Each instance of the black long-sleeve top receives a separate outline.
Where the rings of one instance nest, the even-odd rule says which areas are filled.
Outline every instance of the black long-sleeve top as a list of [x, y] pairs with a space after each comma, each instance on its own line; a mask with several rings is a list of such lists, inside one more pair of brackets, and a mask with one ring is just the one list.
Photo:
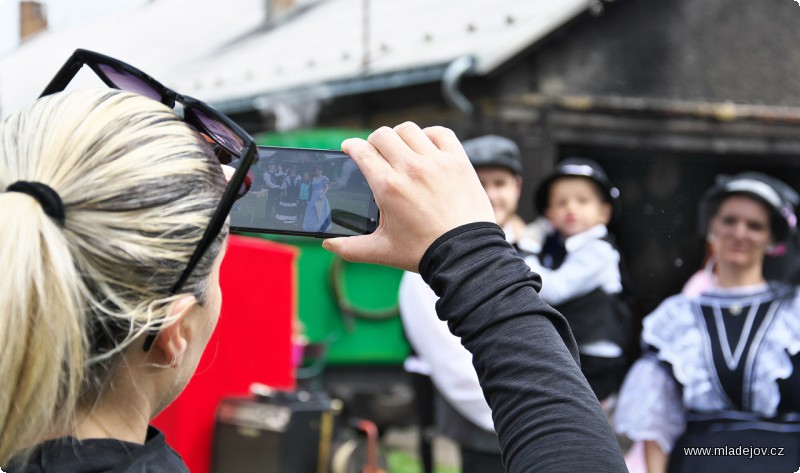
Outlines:
[[166, 443], [164, 434], [153, 427], [149, 427], [144, 445], [113, 439], [91, 439], [80, 441], [72, 437], [64, 437], [44, 442], [35, 448], [26, 463], [22, 464], [12, 460], [11, 464], [2, 466], [9, 473], [184, 473], [189, 473], [187, 468], [178, 454]]
[[421, 275], [439, 297], [437, 312], [473, 355], [473, 361], [485, 396], [491, 408], [505, 466], [508, 472], [628, 472], [608, 421], [580, 370], [577, 347], [565, 318], [539, 298], [540, 279], [515, 252], [497, 225], [489, 223], [473, 223], [454, 229], [437, 239], [425, 253], [419, 267]]

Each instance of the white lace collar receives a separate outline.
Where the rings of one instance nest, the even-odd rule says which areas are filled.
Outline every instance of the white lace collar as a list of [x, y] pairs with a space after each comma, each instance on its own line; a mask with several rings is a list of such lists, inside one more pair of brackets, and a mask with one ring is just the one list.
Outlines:
[[769, 283], [762, 283], [753, 285], [732, 287], [722, 287], [718, 286], [715, 279], [712, 285], [707, 290], [703, 291], [702, 295], [726, 297], [747, 297], [767, 293], [770, 289]]
[[712, 372], [706, 364], [704, 352], [706, 334], [700, 328], [700, 323], [694, 308], [696, 306], [691, 299], [679, 295], [671, 297], [664, 302], [650, 315], [643, 320], [642, 338], [645, 343], [656, 348], [658, 359], [669, 364], [676, 379], [683, 387], [683, 404], [688, 409], [703, 411], [722, 410], [728, 408], [723, 395], [716, 389], [711, 377]]
[[[701, 411], [710, 411], [733, 408], [720, 386], [714, 370], [705, 361], [710, 359], [708, 334], [701, 317], [699, 304], [712, 304], [724, 307], [734, 304], [749, 305], [755, 302], [768, 302], [783, 291], [775, 291], [766, 284], [752, 287], [707, 291], [697, 298], [675, 296], [667, 300], [643, 322], [642, 338], [645, 343], [658, 349], [658, 358], [670, 364], [675, 378], [683, 387], [683, 400], [686, 408]], [[800, 352], [800, 304], [795, 294], [794, 298], [787, 297], [776, 311], [762, 325], [753, 343], [762, 343], [761, 350], [749, 352], [747, 362], [753, 365], [746, 378], [745, 392], [753, 411], [768, 417], [774, 416], [781, 399], [777, 379], [786, 379], [792, 375], [793, 367], [790, 357]]]
[[572, 253], [573, 252], [587, 243], [604, 237], [608, 234], [608, 231], [606, 225], [598, 224], [582, 232], [565, 239], [565, 247], [568, 253]]

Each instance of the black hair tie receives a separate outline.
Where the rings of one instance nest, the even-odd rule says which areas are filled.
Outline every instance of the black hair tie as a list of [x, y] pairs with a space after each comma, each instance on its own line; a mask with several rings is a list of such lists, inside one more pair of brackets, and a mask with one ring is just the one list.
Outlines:
[[62, 199], [54, 189], [42, 183], [25, 181], [18, 181], [6, 187], [6, 192], [18, 192], [26, 194], [37, 200], [43, 209], [46, 215], [56, 220], [63, 228], [65, 221], [65, 211]]

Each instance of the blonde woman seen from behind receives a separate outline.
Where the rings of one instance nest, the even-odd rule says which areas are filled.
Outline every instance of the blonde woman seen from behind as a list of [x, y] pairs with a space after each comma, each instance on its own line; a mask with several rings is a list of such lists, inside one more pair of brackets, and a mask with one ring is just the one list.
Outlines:
[[[0, 266], [4, 271], [4, 282], [0, 287], [0, 380], [0, 464], [8, 471], [51, 471], [42, 465], [55, 464], [67, 471], [84, 471], [88, 464], [73, 468], [78, 445], [86, 446], [84, 461], [103, 472], [120, 463], [109, 451], [94, 457], [87, 448], [113, 442], [133, 452], [127, 459], [137, 462], [136, 446], [150, 445], [149, 455], [163, 467], [149, 471], [187, 471], [180, 459], [165, 443], [162, 434], [147, 425], [181, 390], [193, 373], [218, 317], [221, 299], [217, 276], [227, 229], [221, 232], [189, 277], [180, 294], [170, 294], [202, 236], [226, 184], [219, 164], [198, 133], [162, 104], [141, 96], [110, 89], [61, 93], [41, 99], [0, 123]], [[158, 328], [160, 333], [150, 351], [143, 350], [143, 334]]]

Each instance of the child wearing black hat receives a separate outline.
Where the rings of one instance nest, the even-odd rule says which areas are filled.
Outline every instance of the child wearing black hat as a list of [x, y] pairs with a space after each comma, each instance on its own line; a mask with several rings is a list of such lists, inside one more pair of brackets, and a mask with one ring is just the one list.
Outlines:
[[600, 166], [594, 161], [583, 158], [568, 158], [557, 164], [555, 171], [540, 184], [536, 194], [536, 204], [539, 211], [547, 220], [554, 231], [537, 256], [528, 257], [526, 261], [542, 278], [541, 298], [561, 312], [568, 320], [579, 347], [583, 372], [599, 400], [603, 401], [618, 390], [625, 372], [626, 351], [631, 339], [631, 315], [627, 306], [620, 298], [623, 288], [620, 266], [620, 255], [606, 227], [619, 204], [619, 191], [613, 186]]

